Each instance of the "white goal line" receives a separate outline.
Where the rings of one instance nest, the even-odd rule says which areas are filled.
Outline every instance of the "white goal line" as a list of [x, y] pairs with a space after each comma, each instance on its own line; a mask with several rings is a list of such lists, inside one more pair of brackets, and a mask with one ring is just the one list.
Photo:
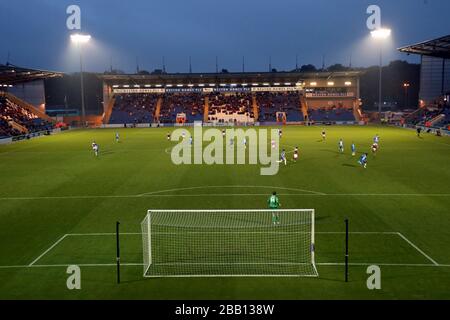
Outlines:
[[[354, 232], [349, 232], [349, 234], [362, 235], [396, 235], [398, 236], [407, 243], [421, 255], [431, 262], [431, 265], [436, 266], [446, 266], [438, 263], [410, 240], [400, 232], [371, 232], [358, 231]], [[27, 267], [32, 267], [47, 254], [68, 237], [100, 236], [115, 236], [115, 233], [68, 233], [70, 234], [65, 234], [56, 241], [47, 249], [29, 264]], [[315, 234], [345, 234], [345, 232], [323, 231], [325, 232], [315, 232]], [[142, 232], [129, 232], [127, 233], [120, 233], [120, 235], [142, 235]], [[109, 264], [92, 264], [92, 266], [109, 266]], [[409, 265], [414, 266], [420, 266], [424, 264], [406, 264], [407, 267]], [[8, 266], [0, 266], [0, 269], [4, 268], [8, 268]], [[318, 263], [315, 265], [324, 265], [319, 263]], [[391, 265], [399, 265], [397, 264], [388, 264]], [[266, 231], [261, 233], [267, 233]], [[377, 265], [383, 265], [382, 263]]]

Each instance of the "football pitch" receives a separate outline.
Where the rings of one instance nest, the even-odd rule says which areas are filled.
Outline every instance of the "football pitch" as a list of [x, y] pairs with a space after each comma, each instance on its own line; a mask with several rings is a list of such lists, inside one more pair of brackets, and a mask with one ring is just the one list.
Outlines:
[[[327, 127], [327, 139], [323, 142], [321, 136], [322, 127], [294, 127], [284, 127], [281, 145], [288, 153], [288, 165], [281, 164], [279, 173], [274, 176], [260, 176], [260, 165], [173, 165], [170, 153], [174, 144], [165, 138], [174, 128], [146, 129], [105, 129], [77, 130], [0, 147], [0, 299], [431, 299], [450, 299], [450, 138], [426, 135], [419, 139], [413, 130], [385, 127]], [[143, 278], [141, 223], [149, 209], [172, 209], [177, 210], [200, 209], [266, 209], [268, 196], [277, 190], [283, 209], [315, 209], [315, 256], [319, 277], [223, 277]], [[81, 269], [81, 290], [67, 290], [68, 265], [78, 265]], [[381, 267], [381, 290], [368, 290], [366, 283], [370, 264]], [[349, 254], [350, 278], [348, 283], [344, 283], [345, 218], [350, 220]], [[116, 220], [121, 222], [121, 285], [116, 284]], [[369, 150], [376, 133], [381, 139], [379, 152], [375, 157]], [[369, 152], [367, 169], [362, 168], [357, 162], [362, 152]], [[90, 148], [93, 139], [100, 145], [100, 154], [97, 159]], [[292, 151], [297, 145], [301, 149], [298, 163], [291, 161]], [[339, 138], [345, 139], [345, 154], [338, 153]], [[352, 157], [349, 146], [353, 142], [357, 145], [357, 156]], [[114, 138], [116, 130], [120, 133], [121, 142], [117, 144]], [[273, 252], [285, 250], [274, 245]]]

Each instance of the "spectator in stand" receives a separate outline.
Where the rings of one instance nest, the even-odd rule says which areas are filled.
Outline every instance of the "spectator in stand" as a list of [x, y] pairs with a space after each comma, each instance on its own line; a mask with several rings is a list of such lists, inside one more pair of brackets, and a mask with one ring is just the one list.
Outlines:
[[204, 107], [205, 101], [202, 93], [193, 92], [191, 93], [169, 93], [164, 96], [163, 104], [161, 108], [160, 115], [160, 121], [163, 123], [175, 123], [177, 119], [177, 114], [186, 114], [186, 122], [203, 121]]
[[109, 124], [127, 124], [148, 123], [152, 123], [154, 119], [154, 115], [157, 102], [160, 96], [155, 94], [122, 94], [116, 96], [116, 99], [110, 119]]
[[209, 97], [209, 120], [222, 122], [226, 121], [230, 121], [234, 123], [243, 122], [253, 122], [255, 117], [254, 115], [252, 103], [252, 93], [228, 93], [224, 94], [218, 93], [212, 93]]
[[259, 121], [264, 122], [276, 122], [277, 120], [276, 116], [278, 112], [282, 112], [286, 114], [287, 121], [301, 121], [305, 119], [305, 115], [302, 115], [300, 108], [300, 97], [298, 92], [278, 92], [274, 93], [270, 92], [263, 92], [256, 95], [260, 113], [259, 116]]
[[22, 132], [14, 128], [14, 123], [18, 125], [27, 129], [29, 133], [52, 130], [53, 124], [49, 122], [43, 120], [38, 117], [33, 113], [15, 104], [7, 98], [1, 97], [0, 100], [0, 136], [16, 136], [24, 134], [26, 132]]

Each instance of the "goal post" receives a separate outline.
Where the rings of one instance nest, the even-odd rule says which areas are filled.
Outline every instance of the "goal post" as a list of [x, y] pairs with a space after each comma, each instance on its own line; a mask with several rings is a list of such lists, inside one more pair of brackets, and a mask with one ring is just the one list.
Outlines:
[[[291, 210], [149, 210], [141, 224], [142, 230], [144, 277], [300, 277], [318, 277], [318, 272], [315, 263], [315, 213], [313, 209], [293, 209]], [[272, 219], [275, 214], [279, 219]]]

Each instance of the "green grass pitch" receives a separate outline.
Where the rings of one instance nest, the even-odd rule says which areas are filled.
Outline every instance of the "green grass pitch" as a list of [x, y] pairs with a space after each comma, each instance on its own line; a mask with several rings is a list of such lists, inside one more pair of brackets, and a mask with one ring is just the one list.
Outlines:
[[[172, 165], [169, 153], [173, 143], [166, 140], [167, 132], [174, 129], [120, 129], [122, 143], [115, 143], [113, 130], [79, 130], [0, 147], [0, 299], [417, 299], [450, 299], [450, 139], [426, 135], [419, 139], [413, 131], [395, 128], [369, 127], [327, 127], [327, 142], [321, 142], [321, 127], [285, 127], [281, 146], [290, 151], [293, 146], [300, 146], [300, 161], [281, 166], [277, 176], [260, 176], [259, 167], [250, 165], [218, 166]], [[273, 190], [278, 191], [284, 209], [312, 208], [316, 210], [316, 256], [319, 278], [171, 278], [144, 279], [142, 275], [142, 249], [140, 223], [149, 209], [266, 209], [268, 197]], [[381, 136], [380, 153], [375, 157], [369, 153], [368, 168], [364, 170], [350, 154], [349, 146], [354, 140], [359, 152], [368, 151], [376, 133]], [[121, 221], [122, 239], [122, 284], [116, 285], [115, 252], [115, 221]], [[344, 240], [344, 218], [350, 219], [350, 283], [343, 282]], [[81, 265], [81, 290], [68, 291], [66, 267], [69, 263]], [[367, 290], [367, 265], [376, 264], [381, 267], [382, 290]], [[94, 139], [100, 144], [100, 158], [94, 158], [90, 145]], [[342, 137], [346, 144], [345, 154], [338, 154], [338, 140]]]

